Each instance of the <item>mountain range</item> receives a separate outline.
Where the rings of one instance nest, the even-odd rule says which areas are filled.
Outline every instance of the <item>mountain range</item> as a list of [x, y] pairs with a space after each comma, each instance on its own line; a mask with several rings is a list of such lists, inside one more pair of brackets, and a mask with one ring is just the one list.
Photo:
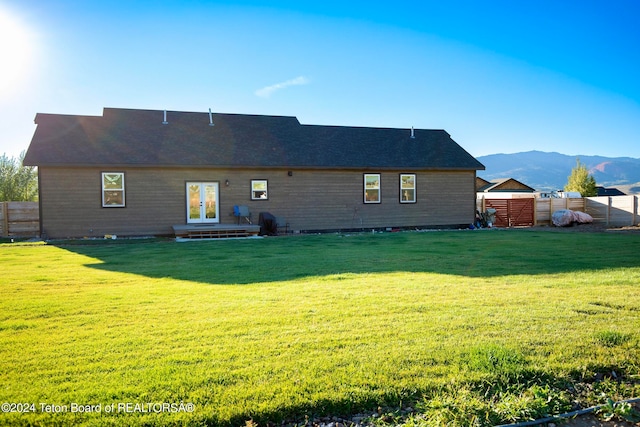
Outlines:
[[539, 191], [561, 190], [567, 182], [568, 178], [578, 159], [588, 168], [589, 172], [595, 179], [598, 186], [615, 187], [628, 194], [640, 194], [640, 159], [627, 157], [618, 157], [614, 158], [599, 156], [590, 156], [582, 155], [574, 156], [551, 152], [530, 151], [512, 154], [493, 154], [476, 158], [486, 167], [486, 171], [478, 171], [477, 176], [489, 180], [508, 178], [513, 178]]

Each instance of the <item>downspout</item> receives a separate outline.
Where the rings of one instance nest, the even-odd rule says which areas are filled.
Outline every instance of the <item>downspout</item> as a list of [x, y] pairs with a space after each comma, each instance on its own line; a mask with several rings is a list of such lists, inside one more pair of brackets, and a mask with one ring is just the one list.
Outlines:
[[46, 240], [46, 237], [43, 232], [43, 220], [42, 215], [43, 217], [42, 200], [42, 193], [41, 188], [42, 182], [41, 178], [40, 169], [41, 168], [37, 167], [38, 187], [38, 205], [39, 227], [39, 234], [41, 239]]

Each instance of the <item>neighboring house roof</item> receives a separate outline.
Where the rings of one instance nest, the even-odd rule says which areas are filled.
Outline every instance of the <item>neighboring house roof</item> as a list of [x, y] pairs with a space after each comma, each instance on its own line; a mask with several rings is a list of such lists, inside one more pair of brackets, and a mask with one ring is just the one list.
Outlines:
[[485, 188], [489, 186], [490, 185], [490, 181], [488, 181], [478, 176], [476, 176], [475, 183], [475, 187], [477, 192], [480, 191], [481, 188]]
[[597, 194], [597, 196], [622, 196], [626, 195], [625, 193], [616, 188], [607, 188], [600, 186], [596, 186]]
[[479, 192], [535, 192], [535, 189], [512, 178], [496, 179], [489, 181], [480, 178], [476, 178], [476, 191]]
[[391, 169], [434, 169], [483, 170], [484, 166], [462, 148], [443, 130], [430, 130], [416, 129], [412, 138], [410, 129], [301, 125], [296, 117], [212, 113], [214, 126], [209, 126], [209, 113], [199, 113], [166, 111], [167, 124], [163, 124], [165, 111], [157, 110], [140, 110], [105, 108], [102, 116], [59, 115], [37, 113], [35, 120], [37, 127], [24, 161], [25, 165], [44, 166], [88, 166], [95, 165], [201, 167], [269, 167]]

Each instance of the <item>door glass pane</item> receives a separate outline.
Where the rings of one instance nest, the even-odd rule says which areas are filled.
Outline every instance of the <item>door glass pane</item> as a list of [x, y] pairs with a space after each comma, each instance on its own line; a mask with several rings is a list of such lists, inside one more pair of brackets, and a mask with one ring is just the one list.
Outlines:
[[200, 208], [201, 204], [200, 193], [200, 184], [189, 184], [189, 220], [196, 220], [201, 218], [201, 212]]
[[205, 184], [204, 186], [205, 196], [204, 194], [205, 200], [205, 219], [216, 219], [216, 202], [217, 204], [216, 195], [216, 184]]

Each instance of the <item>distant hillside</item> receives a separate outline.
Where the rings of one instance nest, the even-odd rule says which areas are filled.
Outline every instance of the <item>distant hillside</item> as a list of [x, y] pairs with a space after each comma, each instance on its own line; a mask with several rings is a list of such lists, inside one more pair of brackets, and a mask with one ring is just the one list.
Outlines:
[[628, 194], [635, 193], [640, 193], [640, 159], [624, 157], [618, 158], [612, 158], [600, 156], [571, 156], [553, 152], [530, 151], [513, 154], [496, 154], [477, 157], [479, 161], [485, 165], [486, 171], [478, 171], [478, 176], [488, 180], [503, 178], [513, 178], [540, 191], [557, 190], [562, 189], [567, 182], [567, 179], [576, 163], [577, 157], [587, 167], [596, 180], [597, 185], [608, 187], [617, 187]]

